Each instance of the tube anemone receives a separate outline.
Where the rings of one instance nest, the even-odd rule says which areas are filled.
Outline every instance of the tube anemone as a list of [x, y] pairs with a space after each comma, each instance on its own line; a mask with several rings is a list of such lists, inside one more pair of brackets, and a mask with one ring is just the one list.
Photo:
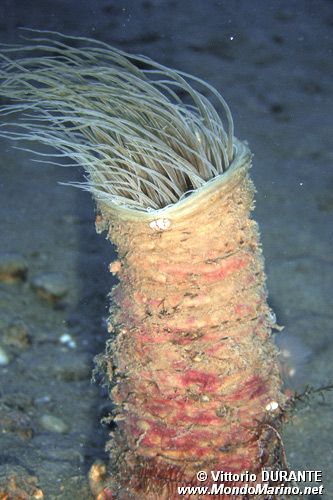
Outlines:
[[[20, 111], [24, 121], [1, 124], [1, 136], [41, 142], [56, 149], [53, 157], [69, 158], [86, 170], [86, 182], [79, 185], [93, 194], [97, 204], [96, 231], [107, 231], [107, 237], [117, 246], [118, 258], [109, 269], [119, 277], [119, 284], [113, 289], [109, 322], [110, 340], [100, 361], [106, 366], [115, 408], [113, 415], [116, 427], [108, 444], [111, 455], [111, 476], [109, 487], [116, 499], [178, 499], [177, 486], [197, 486], [197, 471], [208, 471], [208, 480], [200, 485], [213, 486], [210, 471], [249, 472], [258, 473], [265, 467], [279, 467], [281, 442], [277, 428], [283, 403], [276, 350], [270, 332], [275, 325], [274, 316], [268, 306], [263, 260], [257, 223], [252, 219], [254, 188], [249, 176], [251, 155], [247, 145], [234, 137], [232, 117], [224, 100], [215, 89], [197, 78], [165, 67], [145, 57], [129, 55], [99, 42], [54, 34], [36, 33], [28, 46], [3, 46], [0, 77], [2, 95], [14, 101], [0, 107], [2, 116]], [[209, 93], [215, 105], [205, 96]]]

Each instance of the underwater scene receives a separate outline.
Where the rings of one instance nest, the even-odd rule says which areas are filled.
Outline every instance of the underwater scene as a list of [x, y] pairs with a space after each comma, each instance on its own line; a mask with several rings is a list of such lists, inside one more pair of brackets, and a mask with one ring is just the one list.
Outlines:
[[1, 216], [0, 287], [0, 499], [122, 500], [241, 499], [333, 498], [333, 330], [333, 172], [332, 168], [333, 4], [328, 0], [24, 0], [0, 1], [0, 200]]

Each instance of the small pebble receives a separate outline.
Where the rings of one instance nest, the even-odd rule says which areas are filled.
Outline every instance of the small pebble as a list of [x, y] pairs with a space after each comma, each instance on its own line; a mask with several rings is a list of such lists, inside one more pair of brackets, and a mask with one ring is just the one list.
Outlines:
[[43, 405], [47, 404], [51, 402], [51, 397], [47, 395], [43, 396], [42, 396], [35, 398], [34, 403], [37, 405]]
[[39, 296], [46, 300], [50, 302], [57, 302], [65, 296], [68, 292], [68, 285], [66, 279], [63, 275], [59, 273], [45, 273], [34, 276], [31, 282], [32, 288], [36, 291]]
[[40, 422], [43, 428], [48, 431], [62, 434], [67, 432], [69, 430], [68, 426], [64, 421], [57, 417], [53, 415], [49, 414], [45, 414], [40, 417]]
[[20, 350], [24, 350], [28, 348], [30, 344], [30, 338], [28, 328], [26, 324], [22, 320], [15, 320], [4, 328], [2, 336], [2, 340], [5, 345], [20, 349]]
[[170, 228], [171, 224], [171, 221], [168, 219], [164, 218], [162, 219], [158, 219], [151, 222], [150, 221], [149, 227], [155, 231], [164, 231]]
[[26, 279], [28, 268], [27, 262], [25, 258], [21, 255], [17, 253], [0, 253], [0, 281], [7, 283], [14, 283], [18, 281], [22, 281]]
[[113, 274], [118, 274], [121, 269], [121, 262], [119, 261], [114, 261], [109, 264], [109, 272]]
[[6, 351], [0, 346], [0, 366], [5, 366], [9, 364], [10, 362], [10, 358]]
[[76, 348], [76, 342], [70, 334], [64, 333], [66, 334], [61, 335], [59, 340], [61, 344], [67, 345], [68, 347], [72, 349]]
[[273, 412], [279, 408], [279, 404], [276, 401], [272, 401], [266, 405], [265, 409], [269, 412]]
[[33, 431], [31, 419], [26, 412], [15, 408], [12, 408], [7, 405], [3, 403], [0, 406], [0, 426], [2, 434], [15, 434], [19, 436], [23, 439], [27, 440], [31, 439], [33, 435]]

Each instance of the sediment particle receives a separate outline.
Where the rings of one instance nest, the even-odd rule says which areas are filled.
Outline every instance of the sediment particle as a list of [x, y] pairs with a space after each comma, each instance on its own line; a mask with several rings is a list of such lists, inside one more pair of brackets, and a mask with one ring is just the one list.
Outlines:
[[58, 273], [43, 273], [37, 275], [32, 278], [31, 283], [32, 287], [40, 297], [51, 303], [58, 302], [67, 295], [69, 289], [68, 284], [66, 278], [62, 274]]
[[26, 260], [23, 256], [18, 253], [0, 253], [0, 281], [7, 283], [13, 283], [26, 280], [28, 269], [28, 265]]

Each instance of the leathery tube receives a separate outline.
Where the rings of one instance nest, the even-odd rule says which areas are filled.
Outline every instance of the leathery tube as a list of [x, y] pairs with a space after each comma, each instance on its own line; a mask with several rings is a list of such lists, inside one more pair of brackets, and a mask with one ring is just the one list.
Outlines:
[[109, 443], [114, 471], [112, 491], [121, 498], [148, 499], [178, 499], [177, 487], [181, 485], [211, 485], [210, 475], [205, 483], [197, 483], [197, 471], [259, 472], [264, 466], [273, 466], [278, 443], [271, 426], [265, 424], [282, 399], [276, 351], [270, 336], [274, 320], [266, 301], [265, 277], [257, 223], [249, 217], [253, 206], [254, 188], [248, 174], [250, 154], [242, 144], [240, 157], [236, 157], [228, 171], [184, 200], [155, 214], [99, 206], [100, 214], [97, 218], [97, 231], [107, 228], [109, 238], [118, 248], [118, 260], [110, 264], [110, 271], [117, 274], [120, 283], [113, 290], [109, 329], [114, 338], [109, 347], [107, 357], [113, 399], [116, 405], [115, 418], [117, 425]]

